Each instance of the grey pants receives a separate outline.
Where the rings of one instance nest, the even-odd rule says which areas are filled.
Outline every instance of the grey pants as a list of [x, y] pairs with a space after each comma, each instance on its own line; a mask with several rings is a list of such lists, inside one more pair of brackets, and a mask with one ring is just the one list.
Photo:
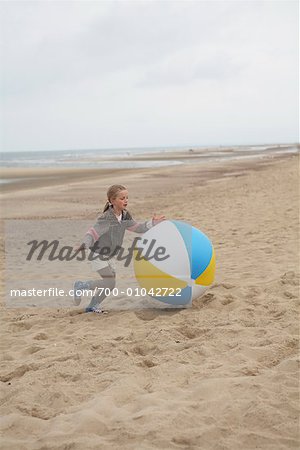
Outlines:
[[107, 296], [107, 292], [108, 288], [110, 291], [115, 287], [116, 281], [116, 274], [114, 270], [109, 266], [104, 268], [97, 271], [100, 276], [100, 279], [89, 281], [89, 289], [94, 290], [97, 288], [103, 288], [105, 291], [100, 292], [92, 297], [90, 304], [89, 303], [88, 308], [98, 307], [103, 301]]

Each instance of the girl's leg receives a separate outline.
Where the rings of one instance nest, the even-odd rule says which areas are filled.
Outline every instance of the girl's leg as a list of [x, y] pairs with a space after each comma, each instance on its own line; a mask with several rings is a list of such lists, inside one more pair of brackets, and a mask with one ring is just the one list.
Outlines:
[[[98, 280], [89, 281], [89, 289], [93, 290], [97, 289], [97, 291], [92, 298], [90, 303], [86, 309], [87, 312], [92, 311], [94, 307], [96, 310], [99, 306], [107, 296], [109, 289], [109, 293], [115, 286], [116, 280], [116, 274], [114, 270], [109, 266], [104, 268], [97, 271], [101, 278]], [[99, 290], [96, 288], [100, 288]]]

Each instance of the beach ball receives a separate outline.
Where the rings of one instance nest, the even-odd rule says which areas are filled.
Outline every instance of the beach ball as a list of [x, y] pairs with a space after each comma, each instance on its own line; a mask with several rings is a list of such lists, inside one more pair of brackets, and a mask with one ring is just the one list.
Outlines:
[[152, 297], [160, 301], [173, 305], [189, 305], [196, 298], [201, 296], [213, 282], [215, 273], [215, 253], [211, 242], [207, 236], [198, 229], [182, 221], [166, 220], [148, 230], [136, 245], [134, 253], [134, 268], [135, 276], [140, 286]]

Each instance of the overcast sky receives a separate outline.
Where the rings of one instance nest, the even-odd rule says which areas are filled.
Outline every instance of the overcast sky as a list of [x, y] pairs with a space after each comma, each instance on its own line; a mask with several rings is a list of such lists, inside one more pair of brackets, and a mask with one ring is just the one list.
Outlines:
[[228, 1], [126, 1], [0, 1], [1, 27], [1, 151], [11, 151], [191, 145], [216, 145], [285, 142], [298, 141], [298, 2], [289, 0], [249, 1], [244, 0]]

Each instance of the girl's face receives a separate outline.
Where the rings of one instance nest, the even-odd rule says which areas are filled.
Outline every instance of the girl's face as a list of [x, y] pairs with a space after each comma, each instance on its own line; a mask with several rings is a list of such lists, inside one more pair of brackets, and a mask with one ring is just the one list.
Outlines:
[[125, 209], [126, 209], [128, 202], [128, 192], [127, 190], [123, 190], [118, 193], [116, 198], [115, 199], [111, 199], [111, 202], [115, 209], [121, 211]]

